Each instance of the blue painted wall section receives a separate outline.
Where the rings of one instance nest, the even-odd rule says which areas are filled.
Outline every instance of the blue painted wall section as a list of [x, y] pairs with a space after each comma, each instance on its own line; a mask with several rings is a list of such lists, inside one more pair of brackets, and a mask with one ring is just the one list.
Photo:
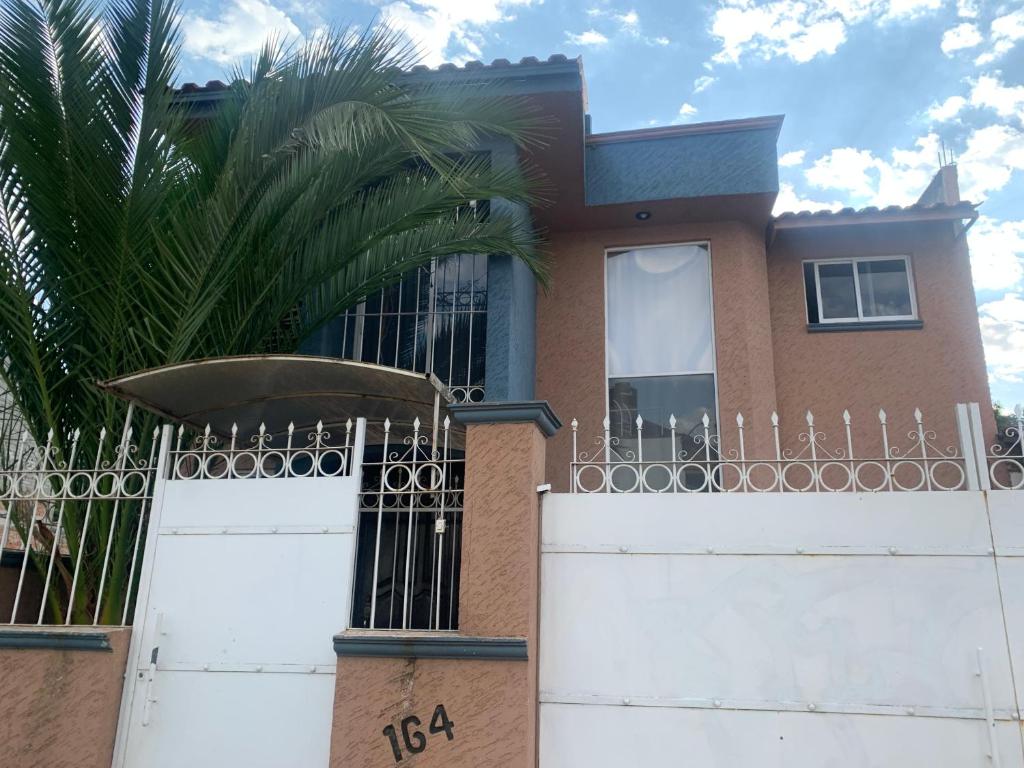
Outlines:
[[[535, 369], [536, 281], [529, 269], [520, 260], [507, 256], [491, 256], [488, 261], [488, 305], [485, 374], [485, 401], [530, 400], [534, 398]], [[509, 167], [518, 163], [517, 149], [508, 141], [481, 147], [491, 152], [491, 161], [497, 167]], [[497, 199], [491, 202], [492, 214], [510, 214], [522, 220], [525, 225], [530, 225], [529, 211], [524, 206]]]
[[650, 200], [725, 195], [768, 193], [779, 191], [776, 149], [777, 130], [760, 129], [591, 144], [586, 148], [586, 203], [591, 206]]

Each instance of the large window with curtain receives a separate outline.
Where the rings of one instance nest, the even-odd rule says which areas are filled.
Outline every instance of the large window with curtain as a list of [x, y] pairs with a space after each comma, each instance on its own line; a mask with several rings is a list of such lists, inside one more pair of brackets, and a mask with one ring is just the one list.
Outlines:
[[[717, 433], [715, 365], [709, 245], [697, 243], [616, 250], [607, 252], [606, 293], [608, 408], [612, 436], [618, 438], [618, 451], [636, 451], [637, 416], [642, 416], [644, 459], [667, 459], [682, 450], [690, 452], [701, 443], [695, 438], [704, 434], [703, 415], [709, 416], [711, 433]], [[675, 416], [677, 441], [671, 445], [669, 419]]]

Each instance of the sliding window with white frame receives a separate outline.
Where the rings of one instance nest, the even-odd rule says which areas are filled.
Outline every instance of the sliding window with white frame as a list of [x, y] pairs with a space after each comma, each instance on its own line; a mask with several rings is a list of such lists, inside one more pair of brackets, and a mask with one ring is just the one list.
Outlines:
[[[715, 364], [711, 284], [710, 250], [707, 242], [610, 250], [606, 253], [606, 361], [608, 385], [608, 411], [612, 437], [619, 439], [616, 449], [622, 455], [637, 448], [637, 415], [643, 418], [643, 459], [668, 459], [681, 450], [691, 450], [695, 436], [703, 435], [703, 415], [709, 416], [711, 432], [717, 432]], [[671, 445], [669, 417], [675, 416], [676, 446]]]
[[914, 292], [910, 260], [906, 255], [804, 261], [804, 266], [808, 320], [809, 324], [863, 323], [917, 320], [916, 298]]

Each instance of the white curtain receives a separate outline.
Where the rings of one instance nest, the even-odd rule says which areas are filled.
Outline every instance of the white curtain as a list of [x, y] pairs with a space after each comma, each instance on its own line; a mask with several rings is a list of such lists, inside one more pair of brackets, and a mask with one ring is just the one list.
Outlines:
[[709, 252], [705, 245], [680, 245], [641, 248], [609, 255], [607, 266], [607, 315], [608, 377], [639, 376], [655, 374], [713, 372], [711, 293]]

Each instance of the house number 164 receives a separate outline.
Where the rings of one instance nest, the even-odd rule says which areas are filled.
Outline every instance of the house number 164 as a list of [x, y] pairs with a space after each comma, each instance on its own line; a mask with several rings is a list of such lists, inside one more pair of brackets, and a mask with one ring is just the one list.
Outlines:
[[[422, 724], [419, 717], [412, 715], [402, 719], [400, 726], [402, 740], [406, 751], [411, 754], [417, 754], [423, 752], [427, 745], [427, 737], [417, 728]], [[428, 729], [429, 734], [434, 735], [444, 732], [449, 741], [453, 740], [454, 736], [453, 732], [455, 723], [449, 720], [443, 704], [439, 704], [435, 709], [431, 718]], [[389, 741], [396, 764], [404, 759], [395, 726], [390, 724], [383, 728], [383, 733]]]

